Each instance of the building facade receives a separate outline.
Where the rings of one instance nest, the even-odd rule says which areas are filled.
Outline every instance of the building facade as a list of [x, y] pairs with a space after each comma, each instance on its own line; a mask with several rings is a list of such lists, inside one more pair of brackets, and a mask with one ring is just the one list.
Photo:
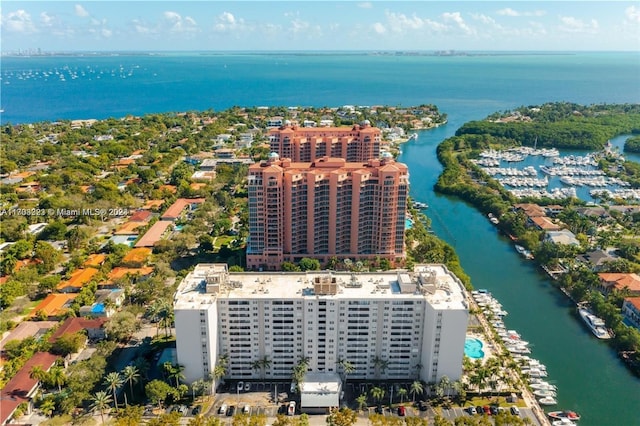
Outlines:
[[326, 264], [331, 258], [356, 260], [377, 259], [387, 259], [393, 264], [404, 258], [404, 235], [409, 181], [408, 168], [404, 164], [396, 163], [390, 155], [363, 163], [350, 163], [340, 158], [321, 158], [311, 163], [295, 163], [288, 159], [281, 159], [274, 152], [268, 161], [250, 166], [248, 179], [249, 217], [249, 236], [247, 246], [247, 265], [248, 269], [278, 270], [285, 261], [296, 262], [305, 257], [315, 258]]
[[184, 374], [188, 383], [207, 377], [223, 355], [228, 361], [226, 379], [289, 379], [299, 360], [306, 359], [309, 373], [340, 373], [339, 361], [348, 360], [356, 369], [348, 378], [365, 379], [394, 379], [413, 380], [419, 378], [427, 382], [435, 382], [445, 375], [454, 381], [461, 376], [468, 312], [465, 289], [458, 278], [442, 265], [417, 265], [413, 271], [400, 270], [374, 273], [354, 273], [323, 271], [282, 273], [228, 273], [225, 264], [200, 264], [179, 284], [174, 303], [178, 363], [185, 367]]
[[269, 140], [271, 151], [276, 153], [282, 158], [289, 158], [296, 162], [312, 162], [319, 158], [326, 157], [344, 158], [347, 162], [365, 162], [373, 158], [379, 158], [381, 153], [382, 131], [378, 128], [372, 127], [366, 119], [362, 124], [351, 127], [299, 127], [291, 125], [290, 122], [285, 121], [283, 126], [269, 130]]

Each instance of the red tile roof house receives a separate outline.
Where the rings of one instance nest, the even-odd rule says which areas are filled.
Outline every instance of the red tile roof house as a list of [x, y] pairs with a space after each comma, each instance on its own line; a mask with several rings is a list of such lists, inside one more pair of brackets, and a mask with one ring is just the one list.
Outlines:
[[187, 207], [191, 210], [193, 210], [195, 206], [205, 202], [205, 198], [198, 198], [188, 199], [180, 198], [173, 203], [165, 212], [161, 217], [162, 220], [169, 220], [174, 221], [180, 218], [184, 211]]
[[[27, 407], [27, 412], [30, 413], [33, 408], [32, 399], [39, 388], [39, 384], [37, 380], [31, 378], [30, 373], [33, 367], [40, 366], [43, 370], [48, 371], [60, 357], [49, 352], [38, 352], [29, 360], [24, 365], [9, 382], [5, 385], [0, 393], [0, 425], [7, 425], [12, 418], [16, 410], [21, 403], [25, 403]], [[80, 318], [68, 318], [53, 334], [48, 341], [53, 342], [64, 334], [77, 332], [81, 330], [87, 330], [88, 338], [105, 338], [103, 326], [106, 321], [105, 318], [92, 319]]]

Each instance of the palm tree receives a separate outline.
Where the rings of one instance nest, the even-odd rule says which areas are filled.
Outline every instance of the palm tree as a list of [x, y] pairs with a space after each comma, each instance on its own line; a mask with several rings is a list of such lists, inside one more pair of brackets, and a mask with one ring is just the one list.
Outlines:
[[128, 382], [130, 386], [131, 397], [133, 401], [133, 384], [138, 382], [140, 376], [139, 371], [137, 367], [133, 365], [128, 365], [123, 369], [122, 374], [124, 381]]
[[49, 372], [47, 377], [47, 381], [53, 385], [57, 385], [59, 392], [61, 392], [61, 386], [65, 384], [66, 380], [65, 369], [61, 366], [56, 366], [51, 368]]
[[118, 372], [111, 372], [105, 376], [103, 384], [105, 385], [112, 391], [113, 399], [116, 411], [118, 410], [118, 404], [117, 399], [116, 390], [121, 387], [124, 382], [122, 378]]
[[386, 368], [388, 368], [389, 364], [388, 360], [385, 359], [378, 356], [375, 356], [372, 360], [373, 363], [376, 370], [376, 377], [379, 381], [379, 376], [385, 372]]
[[401, 405], [404, 401], [404, 397], [406, 397], [408, 393], [407, 389], [403, 387], [401, 387], [397, 392], [401, 399]]
[[440, 380], [438, 384], [438, 385], [442, 390], [443, 395], [445, 392], [445, 390], [448, 398], [449, 394], [449, 393], [451, 385], [451, 380], [445, 375], [443, 375]]
[[266, 369], [270, 368], [272, 363], [268, 356], [266, 355], [260, 360], [261, 368], [261, 377], [263, 381], [264, 379]]
[[176, 383], [174, 387], [178, 388], [180, 380], [185, 378], [183, 372], [185, 368], [183, 365], [177, 364], [172, 364], [169, 360], [163, 364], [163, 368], [169, 380], [174, 379]]
[[346, 385], [348, 375], [353, 373], [356, 371], [355, 367], [350, 361], [345, 359], [342, 359], [338, 361], [338, 367], [342, 370], [344, 377], [344, 382]]
[[56, 405], [54, 400], [50, 398], [45, 398], [40, 405], [39, 409], [46, 417], [50, 417], [53, 412], [55, 409]]
[[424, 388], [422, 382], [418, 380], [416, 380], [411, 384], [410, 391], [413, 397], [413, 401], [415, 404], [415, 400], [416, 394], [423, 394], [424, 392]]
[[362, 394], [356, 398], [356, 403], [357, 401], [358, 405], [359, 410], [363, 410], [367, 403], [367, 398], [366, 394]]
[[36, 365], [30, 370], [29, 377], [38, 381], [38, 382], [42, 382], [46, 380], [48, 374], [40, 365]]
[[103, 391], [99, 391], [94, 395], [92, 399], [91, 410], [92, 412], [96, 411], [100, 411], [102, 422], [104, 425], [104, 410], [109, 407], [111, 401], [111, 397], [107, 393]]
[[371, 396], [375, 399], [379, 406], [381, 400], [384, 398], [386, 392], [385, 391], [382, 387], [378, 386], [374, 387], [370, 390]]

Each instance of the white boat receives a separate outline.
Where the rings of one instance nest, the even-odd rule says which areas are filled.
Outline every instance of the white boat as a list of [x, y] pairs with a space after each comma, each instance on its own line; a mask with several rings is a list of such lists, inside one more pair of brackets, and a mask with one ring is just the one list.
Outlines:
[[581, 306], [578, 307], [578, 312], [584, 322], [591, 330], [595, 336], [601, 339], [610, 339], [611, 337], [610, 333], [607, 331], [606, 326], [603, 320], [592, 313], [587, 309]]
[[552, 390], [547, 389], [545, 390], [534, 390], [532, 393], [537, 397], [542, 397], [540, 398], [549, 397], [556, 397], [556, 392]]
[[547, 382], [542, 381], [538, 383], [533, 383], [529, 385], [532, 389], [537, 390], [551, 390], [556, 391], [556, 386], [551, 384]]
[[409, 135], [408, 140], [417, 140], [418, 138], [418, 134], [416, 133], [411, 133], [413, 134]]
[[580, 420], [581, 416], [577, 413], [573, 411], [552, 411], [554, 412], [549, 412], [548, 415], [551, 419], [558, 420], [566, 418], [567, 419], [571, 421], [576, 421]]
[[553, 426], [566, 426], [577, 425], [573, 421], [567, 418], [562, 418], [560, 419], [555, 420], [551, 423], [552, 425]]
[[499, 220], [496, 216], [489, 212], [488, 217], [491, 223], [495, 225], [499, 224]]
[[528, 259], [533, 259], [533, 254], [528, 250], [522, 246], [516, 244], [515, 247], [516, 251], [525, 258]]
[[535, 368], [530, 368], [532, 369], [522, 369], [522, 372], [529, 375], [529, 377], [538, 378], [542, 378], [547, 377], [547, 372], [544, 370], [539, 369]]
[[555, 405], [557, 404], [557, 400], [553, 397], [549, 396], [541, 398], [538, 399], [538, 403], [541, 405]]

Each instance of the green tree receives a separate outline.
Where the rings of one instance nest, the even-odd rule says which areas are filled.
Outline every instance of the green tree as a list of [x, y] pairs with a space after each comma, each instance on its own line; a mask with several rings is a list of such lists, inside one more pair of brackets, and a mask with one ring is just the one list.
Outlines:
[[382, 387], [376, 386], [370, 390], [371, 395], [379, 406], [386, 393], [384, 389]]
[[62, 392], [62, 387], [66, 382], [66, 376], [64, 367], [60, 366], [54, 366], [49, 370], [47, 378], [46, 377], [47, 382], [54, 386], [57, 386], [59, 392]]
[[153, 380], [145, 385], [145, 393], [148, 398], [152, 401], [152, 403], [160, 407], [169, 395], [176, 395], [176, 390], [171, 386], [165, 382], [161, 380]]
[[355, 424], [357, 420], [357, 412], [345, 407], [338, 410], [332, 410], [328, 417], [326, 421], [328, 425], [333, 426], [351, 426]]
[[138, 382], [140, 376], [138, 368], [134, 365], [128, 365], [124, 367], [122, 372], [122, 376], [125, 381], [129, 383], [130, 390], [132, 402], [134, 397], [133, 394], [133, 385]]
[[143, 406], [131, 405], [119, 410], [115, 424], [115, 426], [137, 426], [142, 424], [142, 419], [144, 411]]
[[75, 333], [66, 333], [61, 336], [54, 341], [50, 350], [54, 353], [62, 356], [66, 356], [70, 354], [78, 352], [84, 344], [86, 340], [86, 336], [81, 332]]
[[358, 408], [359, 410], [363, 410], [367, 405], [367, 395], [365, 394], [360, 394], [356, 399], [357, 405], [358, 403]]
[[118, 410], [117, 391], [123, 384], [124, 382], [121, 375], [117, 372], [111, 372], [105, 376], [103, 384], [107, 386], [111, 390], [116, 411]]
[[413, 402], [415, 403], [415, 400], [416, 394], [420, 394], [420, 395], [424, 393], [424, 388], [422, 382], [418, 380], [417, 380], [413, 382], [412, 381], [409, 392], [411, 393], [413, 398]]
[[177, 389], [180, 384], [179, 381], [185, 378], [183, 371], [186, 368], [182, 365], [176, 364], [172, 364], [169, 360], [163, 364], [163, 371], [166, 375], [169, 380], [175, 379], [175, 388]]
[[112, 400], [110, 396], [106, 392], [102, 391], [97, 391], [92, 398], [91, 407], [90, 408], [92, 412], [99, 411], [101, 415], [102, 422], [100, 423], [104, 424], [104, 412], [109, 406]]
[[109, 338], [119, 341], [125, 341], [136, 331], [140, 329], [140, 322], [133, 313], [126, 311], [121, 311], [116, 313], [105, 323], [104, 327]]
[[320, 270], [321, 266], [319, 260], [310, 258], [302, 258], [299, 262], [299, 264], [300, 270], [305, 271], [316, 270]]
[[408, 391], [406, 388], [402, 387], [397, 391], [398, 395], [401, 399], [401, 404], [404, 403], [404, 398], [408, 395]]
[[52, 413], [55, 411], [56, 405], [54, 400], [50, 398], [45, 398], [41, 403], [39, 407], [40, 411], [47, 417], [51, 417]]

